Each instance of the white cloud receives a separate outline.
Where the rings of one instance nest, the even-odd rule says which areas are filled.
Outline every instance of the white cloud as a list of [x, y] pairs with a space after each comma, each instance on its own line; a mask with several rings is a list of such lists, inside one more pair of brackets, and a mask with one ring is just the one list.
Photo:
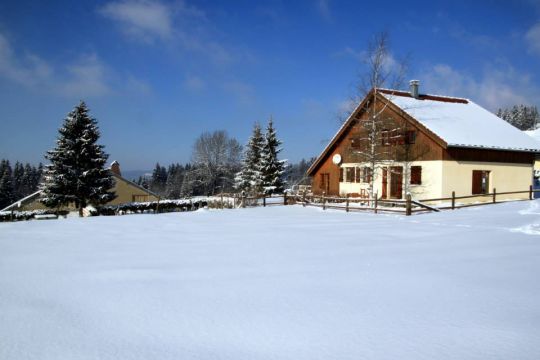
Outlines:
[[492, 111], [494, 111], [500, 108], [522, 103], [538, 105], [540, 90], [531, 80], [529, 75], [520, 73], [512, 67], [508, 65], [501, 66], [487, 65], [480, 77], [475, 77], [462, 71], [457, 70], [446, 64], [438, 64], [431, 67], [426, 73], [422, 74], [418, 78], [422, 81], [421, 86], [426, 88], [429, 93], [462, 97], [467, 97]]
[[102, 15], [118, 22], [123, 32], [128, 35], [144, 41], [152, 41], [155, 37], [165, 39], [171, 37], [173, 32], [172, 19], [173, 12], [171, 8], [166, 5], [156, 1], [140, 0], [124, 0], [109, 3], [102, 7], [99, 11]]
[[527, 33], [526, 32], [525, 38], [528, 43], [530, 51], [539, 55], [540, 55], [540, 22], [535, 25], [531, 27]]

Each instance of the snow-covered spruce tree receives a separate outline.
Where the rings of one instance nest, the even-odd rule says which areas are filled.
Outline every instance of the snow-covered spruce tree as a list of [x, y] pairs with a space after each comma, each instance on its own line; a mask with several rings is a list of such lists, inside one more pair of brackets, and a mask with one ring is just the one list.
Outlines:
[[114, 181], [109, 170], [104, 168], [109, 155], [104, 152], [104, 146], [96, 144], [100, 134], [96, 119], [89, 117], [87, 105], [82, 101], [65, 118], [63, 125], [60, 129], [56, 147], [47, 152], [46, 159], [50, 160], [50, 164], [45, 167], [42, 186], [43, 195], [41, 201], [48, 207], [54, 208], [73, 203], [78, 209], [81, 217], [83, 208], [90, 204], [95, 205], [102, 205], [115, 198], [115, 193], [110, 191], [114, 185]]
[[254, 193], [261, 193], [263, 180], [262, 177], [262, 153], [265, 142], [264, 136], [263, 135], [260, 126], [257, 122], [254, 126], [252, 135], [249, 140], [245, 150], [244, 157], [242, 161], [242, 168], [235, 178], [235, 188], [238, 190]]
[[279, 146], [283, 143], [277, 138], [276, 132], [274, 128], [272, 119], [270, 119], [265, 134], [265, 140], [261, 156], [261, 161], [262, 185], [265, 192], [270, 194], [275, 193], [282, 193], [284, 190], [284, 183], [282, 178], [285, 168], [285, 160], [278, 160], [278, 153], [282, 150]]

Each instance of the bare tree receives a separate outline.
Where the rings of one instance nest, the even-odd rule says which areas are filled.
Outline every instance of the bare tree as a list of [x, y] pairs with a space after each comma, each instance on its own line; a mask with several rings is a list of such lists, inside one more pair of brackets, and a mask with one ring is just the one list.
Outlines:
[[[402, 135], [401, 123], [387, 113], [388, 102], [378, 101], [377, 95], [381, 89], [386, 88], [397, 90], [402, 88], [407, 68], [407, 61], [397, 61], [393, 58], [389, 50], [389, 37], [386, 31], [375, 35], [369, 44], [365, 59], [367, 69], [365, 74], [361, 76], [356, 86], [356, 91], [352, 98], [357, 104], [371, 92], [371, 97], [363, 106], [364, 117], [359, 121], [362, 129], [352, 140], [350, 152], [356, 161], [366, 163], [369, 173], [368, 178], [369, 186], [368, 190], [370, 197], [374, 197], [374, 185], [376, 179], [383, 168], [389, 168], [388, 163], [393, 160], [395, 149], [388, 145], [394, 144]], [[392, 91], [384, 93], [386, 98], [391, 99]]]
[[199, 187], [204, 194], [212, 195], [220, 191], [226, 191], [231, 190], [234, 182], [234, 176], [239, 170], [242, 147], [237, 140], [228, 136], [227, 132], [223, 130], [219, 130], [212, 133], [206, 132], [201, 134], [194, 144], [192, 157], [193, 167], [187, 179], [191, 182], [190, 187]]

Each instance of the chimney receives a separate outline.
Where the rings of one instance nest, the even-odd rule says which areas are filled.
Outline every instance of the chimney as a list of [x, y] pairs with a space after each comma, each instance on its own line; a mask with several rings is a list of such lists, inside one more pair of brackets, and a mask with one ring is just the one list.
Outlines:
[[418, 80], [411, 80], [410, 83], [410, 93], [413, 98], [418, 99], [419, 97], [419, 87], [420, 81]]
[[120, 165], [116, 160], [111, 163], [110, 170], [115, 174], [119, 176], [121, 176]]

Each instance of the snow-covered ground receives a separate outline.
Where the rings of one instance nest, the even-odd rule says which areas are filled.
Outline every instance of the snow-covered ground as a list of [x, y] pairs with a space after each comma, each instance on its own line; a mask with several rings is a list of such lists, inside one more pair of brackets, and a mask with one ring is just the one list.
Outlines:
[[92, 218], [0, 223], [0, 360], [10, 359], [252, 359], [540, 359], [540, 201], [493, 205], [411, 217], [344, 212], [294, 206]]

